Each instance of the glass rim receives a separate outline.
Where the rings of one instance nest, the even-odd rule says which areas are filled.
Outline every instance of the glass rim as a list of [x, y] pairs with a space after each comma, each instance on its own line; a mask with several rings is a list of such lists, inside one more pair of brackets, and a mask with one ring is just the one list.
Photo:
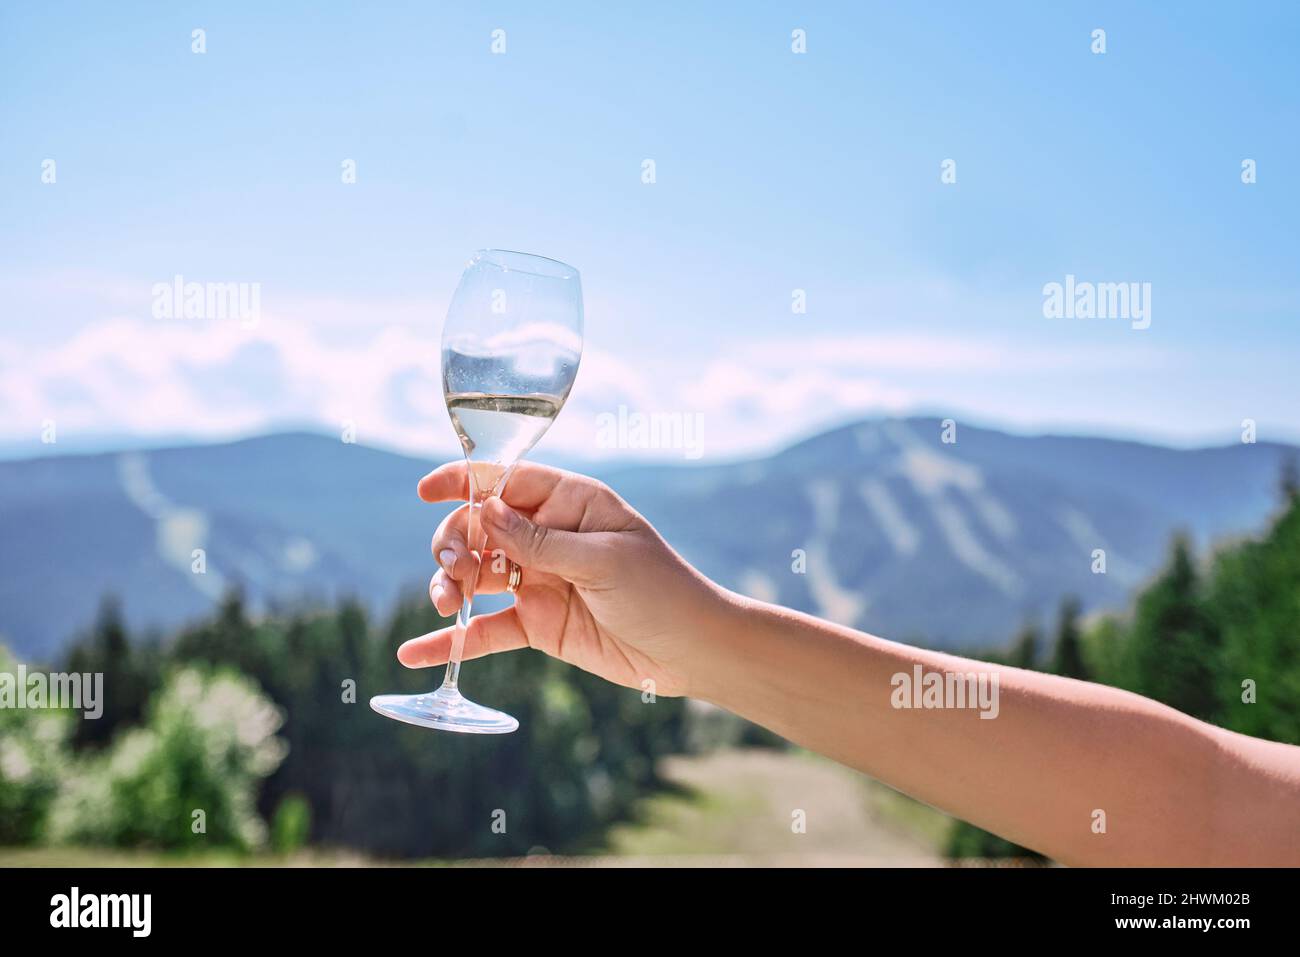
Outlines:
[[471, 265], [478, 262], [485, 262], [507, 272], [520, 272], [541, 278], [563, 280], [578, 279], [580, 275], [577, 269], [564, 262], [535, 254], [503, 249], [488, 248], [477, 250], [471, 260]]

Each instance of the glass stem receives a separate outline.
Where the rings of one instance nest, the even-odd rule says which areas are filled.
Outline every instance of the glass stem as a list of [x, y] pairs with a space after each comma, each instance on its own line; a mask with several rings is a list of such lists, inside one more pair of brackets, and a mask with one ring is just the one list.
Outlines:
[[486, 532], [482, 525], [480, 512], [484, 501], [495, 489], [480, 490], [472, 462], [469, 471], [470, 500], [467, 521], [467, 539], [472, 561], [472, 570], [460, 584], [462, 599], [452, 634], [451, 652], [440, 691], [457, 692], [467, 630], [472, 611], [472, 605], [484, 557], [483, 553], [486, 547]]

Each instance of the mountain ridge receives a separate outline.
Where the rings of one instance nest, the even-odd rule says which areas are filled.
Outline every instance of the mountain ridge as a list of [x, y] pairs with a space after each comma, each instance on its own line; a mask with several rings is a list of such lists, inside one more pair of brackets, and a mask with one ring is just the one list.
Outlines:
[[[586, 463], [578, 466], [608, 482], [651, 520], [686, 557], [726, 586], [892, 637], [952, 647], [1002, 643], [1024, 617], [1046, 616], [1064, 592], [1078, 593], [1088, 608], [1115, 606], [1160, 562], [1172, 531], [1184, 527], [1200, 541], [1257, 530], [1271, 511], [1282, 463], [1297, 456], [1297, 448], [1278, 443], [1181, 449], [1103, 437], [1013, 434], [959, 423], [956, 443], [944, 444], [938, 417], [871, 418], [818, 433], [764, 457], [718, 463]], [[413, 485], [431, 462], [303, 430], [215, 443], [50, 456], [0, 463], [0, 633], [21, 655], [49, 657], [90, 622], [102, 594], [118, 594], [132, 625], [167, 629], [205, 612], [225, 587], [239, 583], [253, 605], [357, 596], [381, 613], [405, 589], [422, 589], [435, 568], [427, 543], [448, 507], [419, 503]], [[1107, 550], [1107, 574], [1089, 572], [1095, 547]]]

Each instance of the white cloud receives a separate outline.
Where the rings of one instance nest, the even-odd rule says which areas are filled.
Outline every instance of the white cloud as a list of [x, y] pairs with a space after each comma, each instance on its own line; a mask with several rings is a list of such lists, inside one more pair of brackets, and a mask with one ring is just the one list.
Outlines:
[[[435, 303], [396, 301], [373, 304], [330, 300], [264, 301], [260, 321], [250, 329], [233, 320], [158, 320], [116, 312], [65, 335], [33, 342], [31, 336], [0, 332], [0, 441], [32, 441], [47, 418], [56, 421], [60, 438], [103, 435], [230, 437], [289, 427], [313, 426], [337, 434], [346, 422], [355, 423], [358, 442], [399, 447], [423, 455], [452, 455], [456, 448], [440, 395], [440, 311]], [[763, 451], [828, 425], [870, 413], [903, 413], [924, 403], [949, 402], [986, 414], [1013, 418], [1015, 378], [1105, 367], [1121, 370], [1152, 363], [1151, 352], [1095, 348], [1054, 349], [994, 341], [987, 335], [870, 334], [781, 336], [739, 342], [727, 355], [695, 353], [684, 343], [651, 357], [619, 354], [588, 344], [569, 406], [544, 441], [541, 451], [583, 457], [629, 453], [597, 447], [597, 417], [625, 405], [630, 411], [681, 413], [701, 416], [705, 456], [730, 456]], [[147, 308], [149, 285], [116, 282], [102, 286], [100, 302], [121, 303], [127, 288], [135, 291], [141, 313]]]

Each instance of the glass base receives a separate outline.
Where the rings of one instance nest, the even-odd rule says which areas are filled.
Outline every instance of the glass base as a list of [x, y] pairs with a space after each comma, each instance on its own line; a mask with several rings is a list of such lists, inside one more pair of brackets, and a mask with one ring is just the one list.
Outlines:
[[476, 734], [501, 734], [513, 732], [519, 727], [518, 721], [505, 713], [476, 704], [462, 696], [458, 690], [441, 687], [436, 691], [417, 695], [405, 694], [392, 694], [375, 696], [370, 699], [372, 709], [385, 716], [407, 723], [433, 729]]

